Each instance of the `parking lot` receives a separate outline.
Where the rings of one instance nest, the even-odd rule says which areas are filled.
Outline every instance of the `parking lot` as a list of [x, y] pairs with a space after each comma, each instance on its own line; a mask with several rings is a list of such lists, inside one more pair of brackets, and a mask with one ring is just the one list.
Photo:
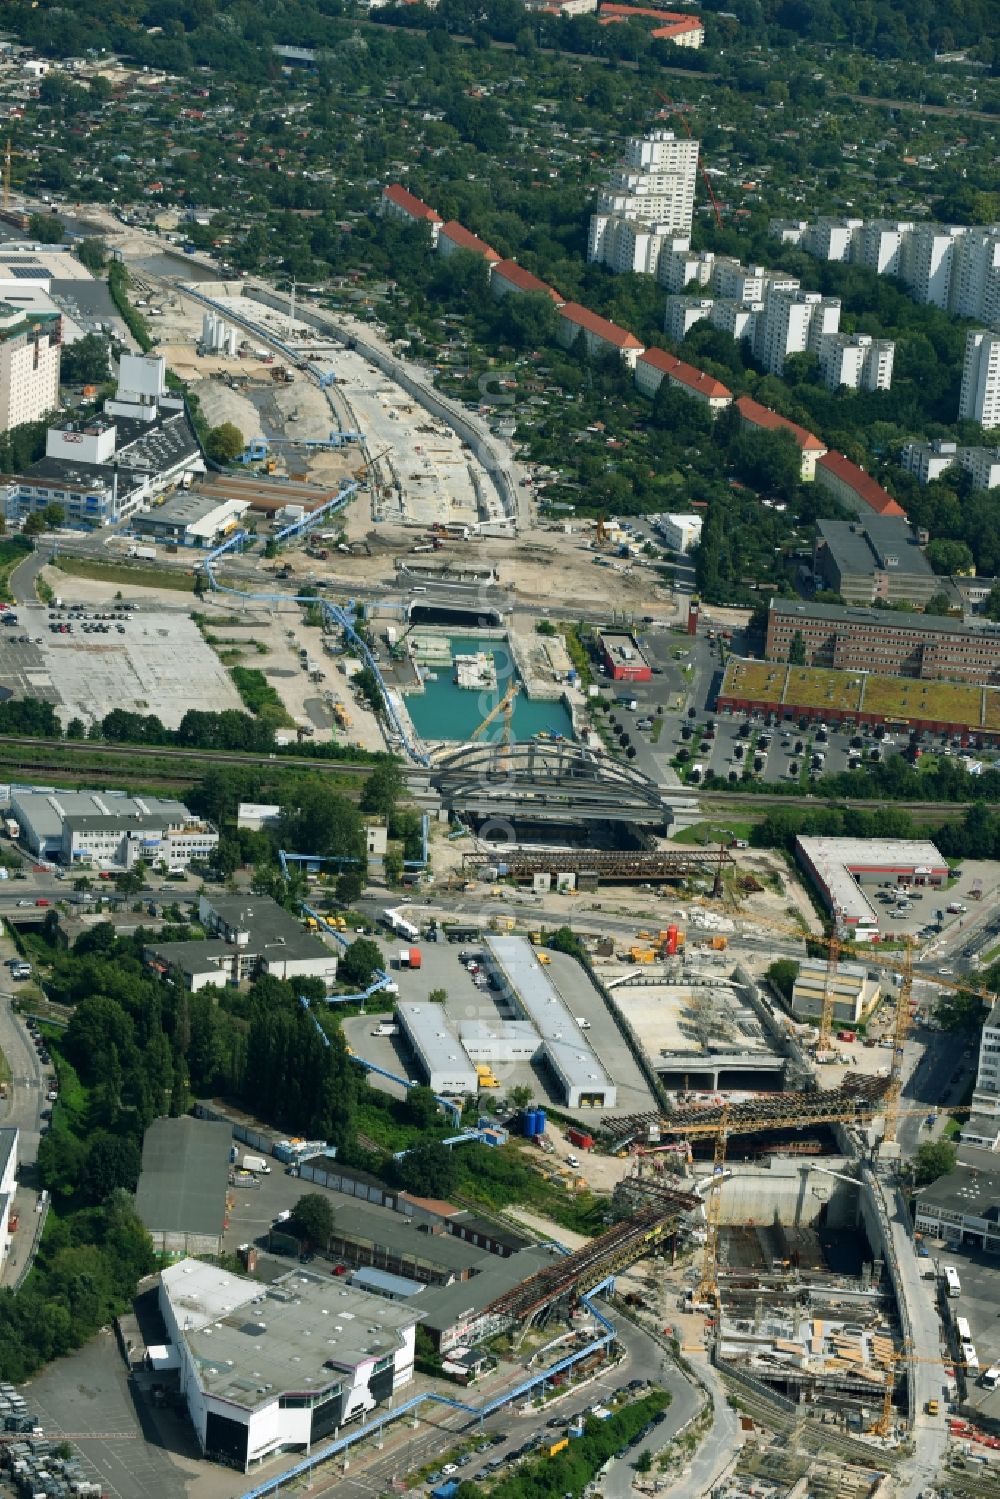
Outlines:
[[76, 612], [23, 606], [4, 612], [18, 622], [0, 628], [0, 686], [15, 697], [29, 697], [53, 703], [64, 725], [77, 716], [87, 725], [100, 721], [115, 708], [142, 714], [156, 713], [167, 728], [176, 728], [188, 709], [214, 710], [239, 709], [242, 703], [228, 673], [186, 612], [148, 611], [127, 615], [110, 603], [104, 608]]
[[[618, 1086], [615, 1113], [633, 1113], [655, 1107], [639, 1068], [621, 1036], [601, 996], [573, 958], [554, 951], [546, 971], [574, 1015], [586, 1020], [586, 1039]], [[421, 941], [421, 969], [391, 970], [403, 1001], [425, 1002], [433, 990], [442, 989], [446, 995], [443, 1007], [448, 1024], [460, 1035], [463, 1024], [473, 1021], [495, 1024], [504, 1018], [493, 989], [477, 987], [458, 954], [477, 951], [475, 943], [465, 945]], [[379, 1019], [362, 1015], [344, 1021], [345, 1036], [357, 1055], [408, 1078], [422, 1076], [403, 1037], [374, 1036]], [[561, 1104], [561, 1096], [554, 1093], [552, 1074], [535, 1063], [495, 1063], [494, 1071], [504, 1089], [524, 1084], [532, 1088], [539, 1103]], [[380, 942], [389, 961], [395, 958], [402, 943]], [[593, 1118], [594, 1110], [585, 1110], [581, 1116]], [[382, 1080], [372, 1076], [372, 1084], [382, 1086]]]
[[[969, 1322], [981, 1374], [995, 1363], [1000, 1363], [1000, 1323], [997, 1309], [1000, 1304], [1000, 1268], [993, 1259], [973, 1250], [961, 1251], [933, 1247], [932, 1258], [939, 1271], [946, 1264], [954, 1266], [960, 1278], [961, 1294], [959, 1299], [946, 1302], [952, 1322], [960, 1315]], [[990, 1392], [972, 1377], [968, 1380], [966, 1402], [976, 1413], [994, 1422], [1000, 1419], [1000, 1386]], [[952, 1347], [957, 1347], [953, 1336], [950, 1340]]]

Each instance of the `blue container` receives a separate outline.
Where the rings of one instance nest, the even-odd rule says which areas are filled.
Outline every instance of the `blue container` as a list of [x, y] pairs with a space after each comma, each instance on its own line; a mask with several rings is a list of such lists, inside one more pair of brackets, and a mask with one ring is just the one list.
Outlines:
[[546, 1117], [544, 1109], [535, 1110], [536, 1122], [535, 1135], [543, 1135], [546, 1128]]
[[536, 1132], [535, 1123], [535, 1111], [531, 1109], [524, 1109], [522, 1116], [522, 1128], [524, 1137], [529, 1138], [533, 1138]]

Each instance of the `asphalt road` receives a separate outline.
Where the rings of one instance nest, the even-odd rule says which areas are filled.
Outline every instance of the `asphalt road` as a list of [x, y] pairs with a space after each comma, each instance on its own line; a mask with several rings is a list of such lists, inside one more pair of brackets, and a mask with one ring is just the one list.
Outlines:
[[[647, 1334], [624, 1320], [618, 1320], [618, 1337], [626, 1352], [621, 1362], [600, 1377], [546, 1405], [545, 1412], [523, 1417], [510, 1412], [499, 1413], [480, 1424], [463, 1412], [428, 1405], [416, 1413], [420, 1419], [415, 1427], [403, 1421], [395, 1432], [386, 1431], [382, 1452], [366, 1463], [360, 1454], [350, 1459], [346, 1473], [338, 1460], [338, 1473], [322, 1488], [323, 1478], [318, 1478], [312, 1492], [317, 1499], [350, 1499], [381, 1494], [396, 1479], [429, 1461], [441, 1459], [449, 1447], [482, 1431], [485, 1437], [502, 1430], [508, 1438], [458, 1472], [461, 1478], [472, 1478], [481, 1462], [506, 1456], [542, 1427], [539, 1416], [571, 1415], [591, 1406], [633, 1378], [651, 1379], [656, 1385], [670, 1391], [672, 1398], [665, 1422], [657, 1429], [656, 1447], [665, 1445], [700, 1406], [701, 1395]], [[624, 1499], [631, 1494], [631, 1457], [623, 1459], [614, 1488], [602, 1481], [602, 1491], [612, 1499]], [[561, 1436], [561, 1429], [553, 1429], [553, 1440]]]

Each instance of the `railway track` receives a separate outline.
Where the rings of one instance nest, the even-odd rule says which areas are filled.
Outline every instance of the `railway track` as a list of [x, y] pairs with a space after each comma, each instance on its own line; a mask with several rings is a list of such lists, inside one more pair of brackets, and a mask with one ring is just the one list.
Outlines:
[[[8, 777], [20, 768], [56, 773], [111, 772], [120, 779], [137, 783], [158, 779], [181, 787], [199, 782], [209, 767], [233, 766], [308, 771], [337, 779], [347, 789], [351, 781], [358, 785], [370, 774], [374, 762], [316, 758], [301, 755], [198, 749], [172, 745], [138, 745], [0, 734], [0, 750]], [[708, 815], [740, 816], [760, 820], [775, 808], [848, 808], [842, 798], [762, 794], [748, 797], [745, 791], [700, 793], [697, 805]], [[888, 804], [924, 823], [940, 824], [959, 818], [972, 802], [899, 801]], [[406, 776], [414, 793], [430, 789], [432, 770], [407, 765]], [[850, 809], [881, 810], [886, 804], [883, 800], [858, 798], [850, 801]]]

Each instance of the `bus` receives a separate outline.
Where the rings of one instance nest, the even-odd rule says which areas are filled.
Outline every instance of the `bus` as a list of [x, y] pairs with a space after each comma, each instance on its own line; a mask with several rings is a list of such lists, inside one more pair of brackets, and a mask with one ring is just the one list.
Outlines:
[[966, 1318], [959, 1316], [955, 1318], [955, 1324], [957, 1336], [959, 1343], [966, 1343], [972, 1341], [970, 1325]]
[[961, 1293], [961, 1287], [958, 1274], [954, 1266], [946, 1265], [943, 1269], [946, 1293], [949, 1298], [956, 1299], [960, 1297]]
[[964, 1363], [967, 1374], [973, 1377], [979, 1373], [979, 1362], [975, 1347], [971, 1342], [963, 1342], [961, 1346], [962, 1362]]
[[990, 1390], [995, 1389], [1000, 1383], [1000, 1364], [994, 1364], [981, 1374], [980, 1382], [983, 1387]]

